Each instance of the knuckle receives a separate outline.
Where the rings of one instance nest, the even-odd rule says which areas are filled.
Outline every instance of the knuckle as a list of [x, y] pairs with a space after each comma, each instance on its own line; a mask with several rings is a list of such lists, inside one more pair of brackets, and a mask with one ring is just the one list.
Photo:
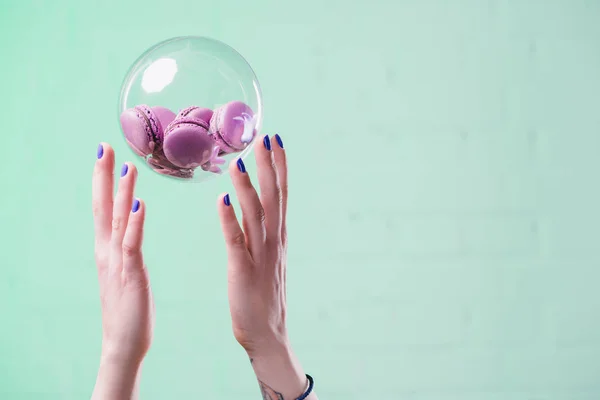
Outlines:
[[137, 246], [127, 243], [123, 243], [122, 248], [124, 257], [125, 256], [134, 256], [138, 254], [139, 253], [139, 249]]
[[264, 223], [266, 218], [265, 211], [263, 207], [261, 206], [256, 210], [255, 215], [256, 220], [260, 222], [260, 223]]
[[102, 251], [98, 249], [95, 249], [94, 254], [95, 259], [98, 267], [102, 268], [107, 264], [108, 256], [107, 258], [107, 253], [106, 251]]
[[284, 251], [287, 246], [288, 240], [288, 236], [287, 231], [286, 229], [282, 229], [281, 236], [282, 246]]
[[123, 225], [123, 218], [119, 217], [113, 217], [112, 222], [112, 229], [115, 231], [117, 231], [121, 229]]
[[228, 243], [233, 246], [240, 247], [245, 245], [245, 237], [244, 233], [241, 231], [229, 237]]
[[280, 185], [280, 189], [282, 200], [286, 198], [287, 198], [288, 194], [288, 186], [286, 181], [285, 183], [281, 184]]

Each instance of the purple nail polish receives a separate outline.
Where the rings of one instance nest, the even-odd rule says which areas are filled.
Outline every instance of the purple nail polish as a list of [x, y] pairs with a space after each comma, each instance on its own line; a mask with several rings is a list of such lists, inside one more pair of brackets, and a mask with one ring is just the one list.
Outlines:
[[102, 144], [99, 144], [97, 150], [97, 159], [101, 159], [102, 158], [104, 153], [104, 149]]
[[226, 194], [223, 199], [224, 203], [226, 206], [230, 206], [231, 205], [230, 198], [229, 194]]
[[246, 168], [241, 158], [240, 157], [237, 161], [237, 166], [240, 172], [245, 173], [246, 173]]
[[263, 140], [264, 147], [269, 151], [271, 151], [271, 144], [270, 139], [268, 135], [266, 135]]
[[128, 166], [127, 164], [123, 164], [121, 171], [121, 177], [123, 177], [127, 174], [128, 170]]
[[140, 201], [138, 199], [134, 199], [132, 206], [132, 212], [135, 213], [140, 209]]

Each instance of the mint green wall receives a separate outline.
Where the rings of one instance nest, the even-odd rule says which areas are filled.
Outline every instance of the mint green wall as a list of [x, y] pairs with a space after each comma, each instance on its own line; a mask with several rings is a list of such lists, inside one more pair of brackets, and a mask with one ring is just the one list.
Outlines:
[[[0, 213], [0, 399], [82, 399], [90, 396], [101, 342], [90, 211], [90, 177], [98, 141], [112, 142], [120, 162], [132, 157], [122, 141], [115, 116], [120, 82], [129, 64], [147, 47], [168, 37], [189, 34], [206, 35], [225, 41], [245, 55], [257, 72], [265, 95], [265, 132], [282, 134], [289, 153], [291, 176], [289, 292], [291, 337], [306, 370], [315, 376], [322, 399], [499, 400], [596, 400], [600, 398], [600, 181], [600, 1], [594, 0], [463, 0], [247, 1], [47, 1], [1, 0], [0, 9], [2, 150]], [[225, 294], [224, 255], [214, 204], [216, 194], [232, 189], [226, 178], [199, 185], [177, 185], [141, 168], [138, 194], [149, 204], [145, 250], [157, 301], [157, 338], [145, 365], [142, 399], [258, 399], [257, 386], [245, 356], [232, 340]]]

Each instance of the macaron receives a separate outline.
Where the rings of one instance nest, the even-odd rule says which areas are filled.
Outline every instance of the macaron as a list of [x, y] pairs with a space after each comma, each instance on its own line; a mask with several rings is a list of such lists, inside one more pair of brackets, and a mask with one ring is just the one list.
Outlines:
[[146, 105], [138, 105], [123, 112], [120, 117], [121, 127], [127, 142], [134, 152], [143, 157], [153, 153], [157, 148], [161, 146], [164, 138], [163, 121], [168, 123], [174, 119], [175, 115], [169, 110], [163, 107], [158, 107], [152, 108]]
[[160, 106], [153, 106], [155, 107], [151, 107], [151, 109], [154, 113], [158, 119], [162, 127], [165, 128], [176, 118], [176, 114], [174, 112], [167, 108]]
[[185, 179], [189, 179], [193, 178], [194, 173], [194, 169], [181, 169], [171, 163], [165, 158], [164, 154], [155, 154], [147, 159], [147, 162], [152, 169], [156, 172], [160, 174]]
[[211, 109], [195, 106], [191, 106], [182, 110], [177, 114], [176, 118], [191, 117], [203, 120], [208, 124], [212, 118], [213, 112]]
[[208, 125], [204, 120], [188, 116], [175, 119], [168, 127], [165, 133], [163, 148], [165, 157], [174, 165], [181, 168], [195, 168], [209, 162], [216, 146], [215, 142], [208, 134]]
[[246, 148], [256, 135], [256, 117], [251, 108], [246, 104], [240, 101], [234, 101], [226, 104], [215, 110], [210, 121], [209, 132], [223, 153], [231, 153], [238, 152]]

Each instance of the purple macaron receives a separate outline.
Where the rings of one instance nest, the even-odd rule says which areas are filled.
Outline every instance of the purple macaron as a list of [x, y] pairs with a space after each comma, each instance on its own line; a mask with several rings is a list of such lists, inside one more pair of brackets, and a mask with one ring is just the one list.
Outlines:
[[223, 153], [232, 153], [242, 151], [253, 140], [256, 135], [256, 116], [250, 107], [245, 103], [238, 101], [234, 101], [226, 104], [215, 110], [210, 121], [209, 132]]
[[170, 123], [176, 117], [173, 112], [163, 107], [150, 107], [146, 105], [139, 105], [123, 112], [120, 117], [121, 127], [127, 142], [134, 152], [143, 157], [153, 153], [161, 146], [164, 138], [164, 132], [163, 127]]
[[209, 162], [214, 151], [217, 146], [213, 139], [208, 134], [208, 125], [204, 120], [191, 117], [177, 118], [170, 124], [165, 133], [163, 148], [165, 156], [172, 164], [181, 168], [195, 168]]
[[182, 110], [177, 114], [176, 118], [191, 117], [199, 119], [204, 121], [209, 124], [213, 114], [213, 112], [211, 109], [194, 106], [192, 106]]
[[160, 174], [185, 179], [189, 179], [193, 178], [194, 173], [194, 169], [182, 169], [176, 166], [169, 162], [163, 154], [155, 154], [150, 157], [147, 160], [148, 165], [156, 172]]
[[158, 119], [160, 123], [164, 130], [176, 117], [176, 115], [174, 112], [167, 108], [160, 106], [153, 106], [155, 107], [151, 107], [151, 109], [154, 113]]

